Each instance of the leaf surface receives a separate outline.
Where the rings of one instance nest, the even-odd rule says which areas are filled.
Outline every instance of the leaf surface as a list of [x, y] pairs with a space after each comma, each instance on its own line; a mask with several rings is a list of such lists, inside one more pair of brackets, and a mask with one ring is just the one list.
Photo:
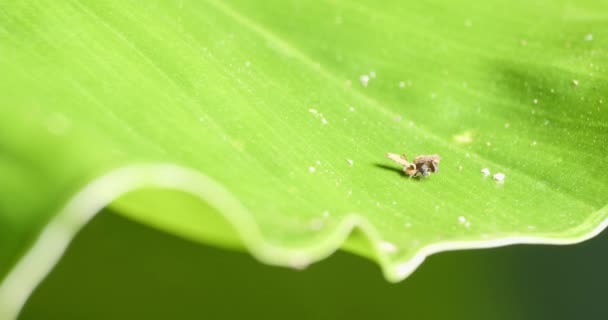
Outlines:
[[[11, 316], [59, 257], [77, 230], [107, 204], [128, 217], [186, 237], [222, 246], [246, 248], [264, 262], [301, 268], [330, 254], [340, 246], [379, 261], [388, 280], [404, 279], [427, 255], [444, 250], [495, 246], [513, 243], [573, 243], [597, 234], [607, 223], [608, 150], [606, 62], [608, 58], [608, 6], [596, 1], [444, 1], [322, 2], [233, 0], [229, 1], [80, 1], [21, 3], [2, 1], [0, 16], [0, 127], [0, 308]], [[406, 179], [399, 166], [384, 157], [386, 152], [441, 155], [440, 172], [424, 179]], [[483, 168], [506, 175], [502, 184], [481, 173]]]

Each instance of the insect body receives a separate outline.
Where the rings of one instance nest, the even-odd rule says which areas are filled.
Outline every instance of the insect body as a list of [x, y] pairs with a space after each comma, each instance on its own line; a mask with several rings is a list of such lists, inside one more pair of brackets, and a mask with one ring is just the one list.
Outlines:
[[386, 157], [403, 166], [403, 172], [410, 177], [424, 177], [428, 176], [432, 173], [437, 173], [439, 170], [438, 164], [441, 159], [439, 155], [420, 155], [415, 158], [413, 163], [409, 162], [404, 154], [403, 156], [391, 153], [387, 153]]

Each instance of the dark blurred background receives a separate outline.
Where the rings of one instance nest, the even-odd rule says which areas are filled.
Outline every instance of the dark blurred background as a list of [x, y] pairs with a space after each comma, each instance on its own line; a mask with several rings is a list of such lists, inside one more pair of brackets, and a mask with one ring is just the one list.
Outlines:
[[386, 283], [378, 266], [367, 260], [341, 251], [303, 271], [267, 266], [259, 263], [247, 254], [219, 249], [187, 241], [138, 224], [106, 210], [95, 218], [78, 236], [60, 263], [35, 292], [22, 313], [21, 319], [299, 319], [608, 319], [608, 231], [582, 244], [567, 246], [543, 246], [521, 245], [493, 249], [447, 252], [432, 256], [409, 278], [397, 284]]

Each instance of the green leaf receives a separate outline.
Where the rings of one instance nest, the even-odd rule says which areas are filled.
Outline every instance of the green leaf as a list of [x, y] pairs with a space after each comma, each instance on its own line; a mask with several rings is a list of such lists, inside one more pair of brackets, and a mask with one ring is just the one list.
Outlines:
[[[80, 1], [20, 3], [1, 0], [0, 21], [0, 128], [0, 312], [13, 317], [31, 291], [55, 263], [76, 232], [100, 209], [108, 205], [128, 217], [186, 237], [222, 246], [245, 248], [263, 262], [300, 268], [325, 257], [341, 246], [354, 229], [360, 230], [343, 245], [346, 249], [377, 260], [390, 281], [406, 278], [429, 254], [445, 250], [498, 246], [513, 243], [573, 243], [593, 236], [608, 224], [606, 157], [608, 146], [607, 114], [608, 6], [597, 1], [451, 1], [357, 3], [347, 2], [232, 1]], [[384, 157], [385, 152], [441, 155], [441, 172], [424, 179], [408, 179], [401, 174], [401, 168]], [[481, 168], [506, 175], [503, 184], [481, 174]]]

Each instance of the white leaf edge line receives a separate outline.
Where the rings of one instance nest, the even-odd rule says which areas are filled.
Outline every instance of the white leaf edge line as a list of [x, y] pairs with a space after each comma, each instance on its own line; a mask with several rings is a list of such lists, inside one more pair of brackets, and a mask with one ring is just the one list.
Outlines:
[[582, 224], [573, 229], [563, 230], [564, 235], [597, 223], [591, 231], [572, 238], [560, 238], [557, 234], [550, 237], [521, 236], [471, 241], [450, 241], [434, 243], [423, 247], [410, 259], [401, 263], [389, 263], [388, 254], [378, 249], [378, 244], [383, 241], [378, 232], [365, 218], [355, 213], [347, 215], [324, 240], [308, 247], [292, 248], [283, 247], [271, 244], [264, 239], [254, 219], [245, 207], [223, 186], [199, 171], [171, 164], [140, 164], [115, 169], [92, 181], [76, 194], [58, 214], [54, 216], [38, 236], [30, 248], [8, 274], [0, 285], [0, 319], [16, 319], [23, 306], [33, 291], [55, 266], [75, 236], [96, 214], [113, 201], [126, 193], [139, 189], [149, 187], [173, 189], [189, 193], [198, 197], [217, 210], [235, 228], [244, 245], [254, 257], [264, 263], [275, 265], [293, 267], [304, 267], [327, 257], [339, 249], [355, 228], [360, 229], [370, 242], [387, 281], [395, 282], [405, 279], [430, 255], [446, 251], [497, 247], [515, 244], [548, 244], [561, 245], [572, 244], [584, 241], [597, 235], [608, 226], [608, 217], [603, 218], [597, 225], [598, 218], [606, 215], [608, 205], [596, 211]]

